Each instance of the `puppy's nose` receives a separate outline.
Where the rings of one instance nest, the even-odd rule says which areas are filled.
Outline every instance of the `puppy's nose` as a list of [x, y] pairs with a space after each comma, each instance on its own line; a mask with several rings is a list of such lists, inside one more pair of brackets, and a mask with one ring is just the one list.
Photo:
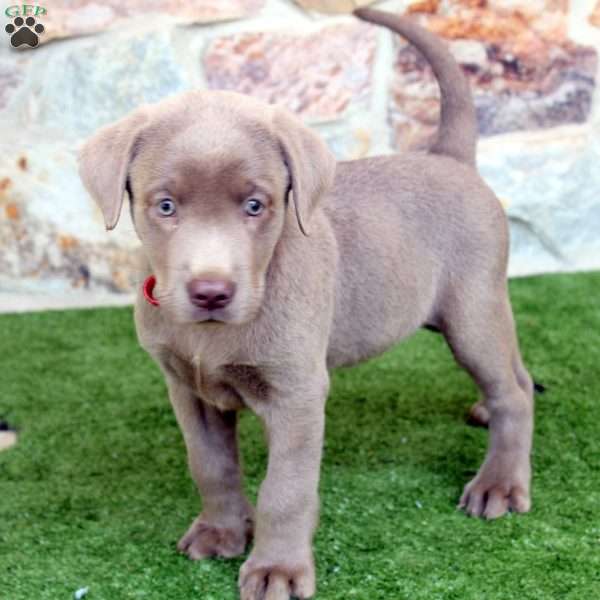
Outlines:
[[187, 289], [190, 300], [197, 307], [209, 310], [213, 310], [223, 308], [229, 304], [232, 300], [235, 292], [235, 283], [224, 280], [194, 279], [187, 284]]

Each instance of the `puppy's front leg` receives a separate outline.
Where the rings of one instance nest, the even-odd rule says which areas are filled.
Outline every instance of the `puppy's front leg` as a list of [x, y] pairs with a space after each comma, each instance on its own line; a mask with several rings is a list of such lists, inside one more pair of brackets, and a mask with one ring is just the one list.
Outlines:
[[324, 428], [324, 407], [329, 385], [328, 375], [325, 370], [318, 377], [313, 376], [310, 382], [287, 392], [265, 405], [253, 407], [264, 422], [268, 438], [269, 454], [267, 474], [259, 492], [254, 549], [241, 568], [239, 581], [242, 600], [287, 600], [291, 596], [304, 599], [312, 596], [315, 591], [315, 572], [312, 549], [312, 540], [318, 517], [318, 487]]
[[204, 403], [188, 387], [172, 376], [167, 376], [169, 396], [185, 441], [191, 473], [197, 485], [203, 500], [203, 509], [178, 544], [178, 549], [194, 560], [212, 556], [232, 557], [242, 554], [252, 534], [253, 520], [253, 509], [243, 494], [236, 436], [237, 414], [233, 411], [223, 412]]

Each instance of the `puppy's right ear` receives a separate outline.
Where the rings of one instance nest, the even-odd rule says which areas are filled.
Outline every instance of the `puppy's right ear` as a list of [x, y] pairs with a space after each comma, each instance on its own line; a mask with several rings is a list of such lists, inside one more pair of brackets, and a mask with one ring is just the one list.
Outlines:
[[100, 208], [103, 214], [107, 231], [115, 228], [119, 219], [126, 185], [129, 166], [134, 156], [137, 143], [141, 132], [149, 120], [149, 109], [144, 107], [139, 109], [115, 123], [102, 128], [85, 143], [79, 155], [79, 174], [86, 188]]
[[280, 107], [275, 106], [273, 122], [279, 139], [279, 143], [284, 161], [288, 170], [290, 187], [293, 197], [294, 206], [298, 225], [303, 234], [307, 235], [305, 224], [310, 218], [320, 200], [330, 189], [334, 180], [336, 165], [335, 157], [321, 138], [302, 123], [299, 119]]

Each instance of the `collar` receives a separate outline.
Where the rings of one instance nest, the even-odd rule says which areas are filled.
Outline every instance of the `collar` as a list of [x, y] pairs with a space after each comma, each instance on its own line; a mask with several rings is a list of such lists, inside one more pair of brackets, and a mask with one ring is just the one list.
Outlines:
[[148, 303], [154, 306], [159, 306], [160, 304], [158, 300], [153, 296], [153, 291], [155, 287], [156, 283], [156, 277], [153, 275], [148, 276], [142, 284], [142, 289], [144, 297]]

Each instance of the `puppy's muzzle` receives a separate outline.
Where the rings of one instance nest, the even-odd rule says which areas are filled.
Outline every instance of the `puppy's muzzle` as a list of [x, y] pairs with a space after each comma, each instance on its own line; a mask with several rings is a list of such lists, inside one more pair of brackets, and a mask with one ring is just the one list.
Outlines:
[[196, 307], [209, 311], [217, 310], [224, 308], [230, 304], [235, 294], [236, 284], [228, 280], [208, 279], [193, 279], [187, 285], [187, 290], [190, 301]]

